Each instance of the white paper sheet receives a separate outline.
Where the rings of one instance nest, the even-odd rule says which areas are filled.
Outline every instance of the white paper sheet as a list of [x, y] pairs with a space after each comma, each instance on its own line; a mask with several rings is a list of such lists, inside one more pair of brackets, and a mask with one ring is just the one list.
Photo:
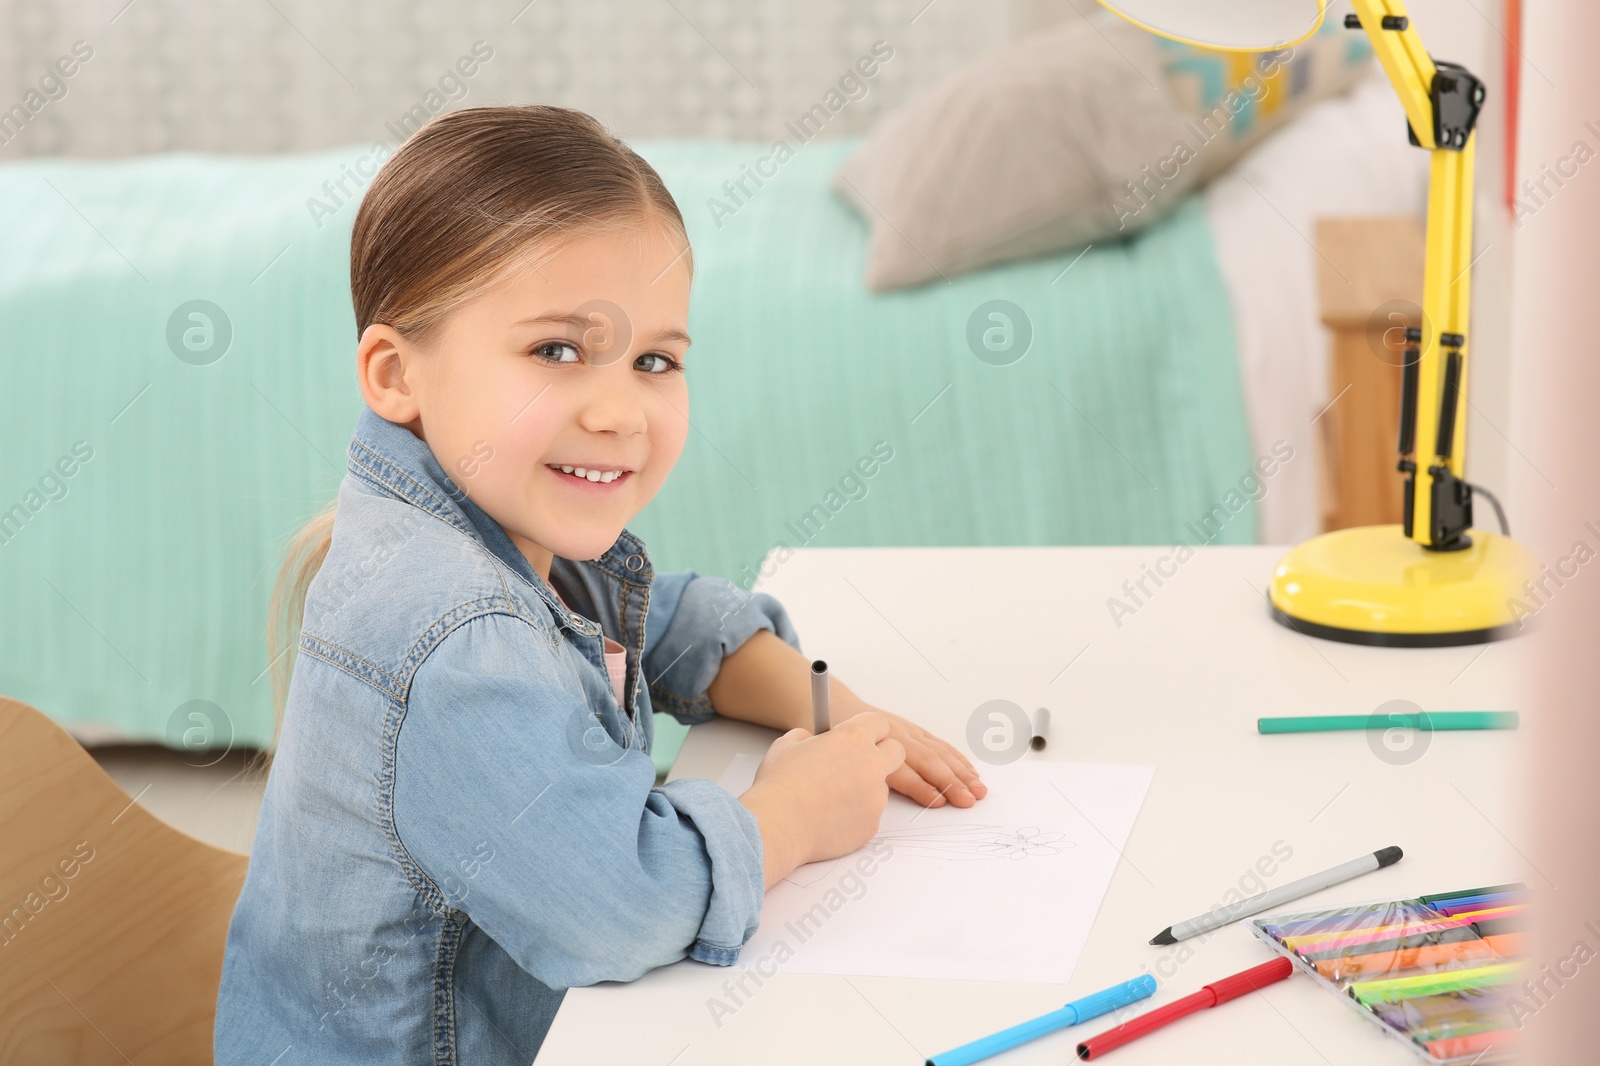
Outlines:
[[[892, 793], [875, 840], [853, 855], [800, 867], [767, 893], [758, 931], [742, 951], [738, 966], [769, 976], [776, 972], [1068, 983], [1152, 779], [1154, 767], [1027, 760], [979, 768], [989, 793], [972, 808], [925, 808]], [[737, 796], [750, 786], [760, 759], [753, 755], [738, 755], [718, 783]]]

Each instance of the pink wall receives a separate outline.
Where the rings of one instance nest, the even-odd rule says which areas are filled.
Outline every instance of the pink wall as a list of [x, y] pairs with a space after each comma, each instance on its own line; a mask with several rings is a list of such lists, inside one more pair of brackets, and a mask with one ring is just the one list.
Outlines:
[[[1531, 0], [1525, 5], [1518, 166], [1519, 183], [1552, 170], [1535, 212], [1524, 216], [1515, 236], [1512, 319], [1513, 415], [1508, 437], [1525, 458], [1511, 468], [1518, 490], [1513, 529], [1549, 564], [1573, 555], [1578, 542], [1600, 551], [1600, 360], [1596, 315], [1600, 266], [1600, 66], [1594, 62], [1594, 42], [1600, 39], [1600, 7], [1591, 0]], [[1531, 681], [1529, 808], [1517, 846], [1531, 861], [1530, 884], [1539, 892], [1532, 962], [1543, 985], [1524, 1028], [1531, 1045], [1525, 1061], [1542, 1065], [1596, 1062], [1595, 1020], [1600, 1017], [1600, 560], [1567, 563], [1570, 576], [1550, 593], [1536, 620], [1541, 669]]]

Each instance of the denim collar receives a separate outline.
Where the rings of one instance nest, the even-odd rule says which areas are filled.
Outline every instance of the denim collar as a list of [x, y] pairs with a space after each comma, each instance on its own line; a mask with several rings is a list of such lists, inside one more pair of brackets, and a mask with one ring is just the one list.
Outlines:
[[[478, 542], [525, 581], [540, 596], [558, 618], [573, 620], [572, 611], [559, 601], [549, 583], [539, 576], [497, 521], [475, 504], [444, 471], [428, 445], [404, 426], [389, 422], [364, 405], [348, 449], [349, 473], [381, 493], [410, 504], [446, 522]], [[594, 569], [628, 585], [650, 585], [654, 571], [642, 541], [625, 528], [611, 548], [596, 560], [554, 560], [551, 571], [574, 564]], [[598, 631], [593, 625], [582, 629]]]

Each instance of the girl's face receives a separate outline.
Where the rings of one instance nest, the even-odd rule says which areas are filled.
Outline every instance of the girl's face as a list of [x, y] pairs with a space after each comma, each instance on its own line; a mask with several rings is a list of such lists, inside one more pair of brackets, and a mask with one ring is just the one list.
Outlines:
[[551, 558], [594, 559], [610, 549], [626, 524], [653, 498], [680, 455], [689, 429], [687, 385], [682, 368], [689, 342], [686, 328], [691, 276], [681, 237], [658, 225], [629, 225], [573, 237], [450, 313], [431, 348], [420, 352], [387, 326], [374, 324], [364, 333], [358, 354], [363, 391], [376, 414], [409, 427], [423, 439], [457, 486], [501, 525], [538, 573], [548, 580]]

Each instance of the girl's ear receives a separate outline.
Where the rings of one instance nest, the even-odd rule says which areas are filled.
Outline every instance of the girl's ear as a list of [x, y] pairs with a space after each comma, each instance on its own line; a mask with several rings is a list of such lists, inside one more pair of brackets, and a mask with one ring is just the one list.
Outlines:
[[365, 329], [359, 341], [357, 355], [358, 382], [367, 405], [378, 415], [388, 421], [404, 425], [414, 422], [419, 416], [419, 406], [408, 376], [408, 361], [415, 357], [414, 352], [390, 325], [375, 323]]

